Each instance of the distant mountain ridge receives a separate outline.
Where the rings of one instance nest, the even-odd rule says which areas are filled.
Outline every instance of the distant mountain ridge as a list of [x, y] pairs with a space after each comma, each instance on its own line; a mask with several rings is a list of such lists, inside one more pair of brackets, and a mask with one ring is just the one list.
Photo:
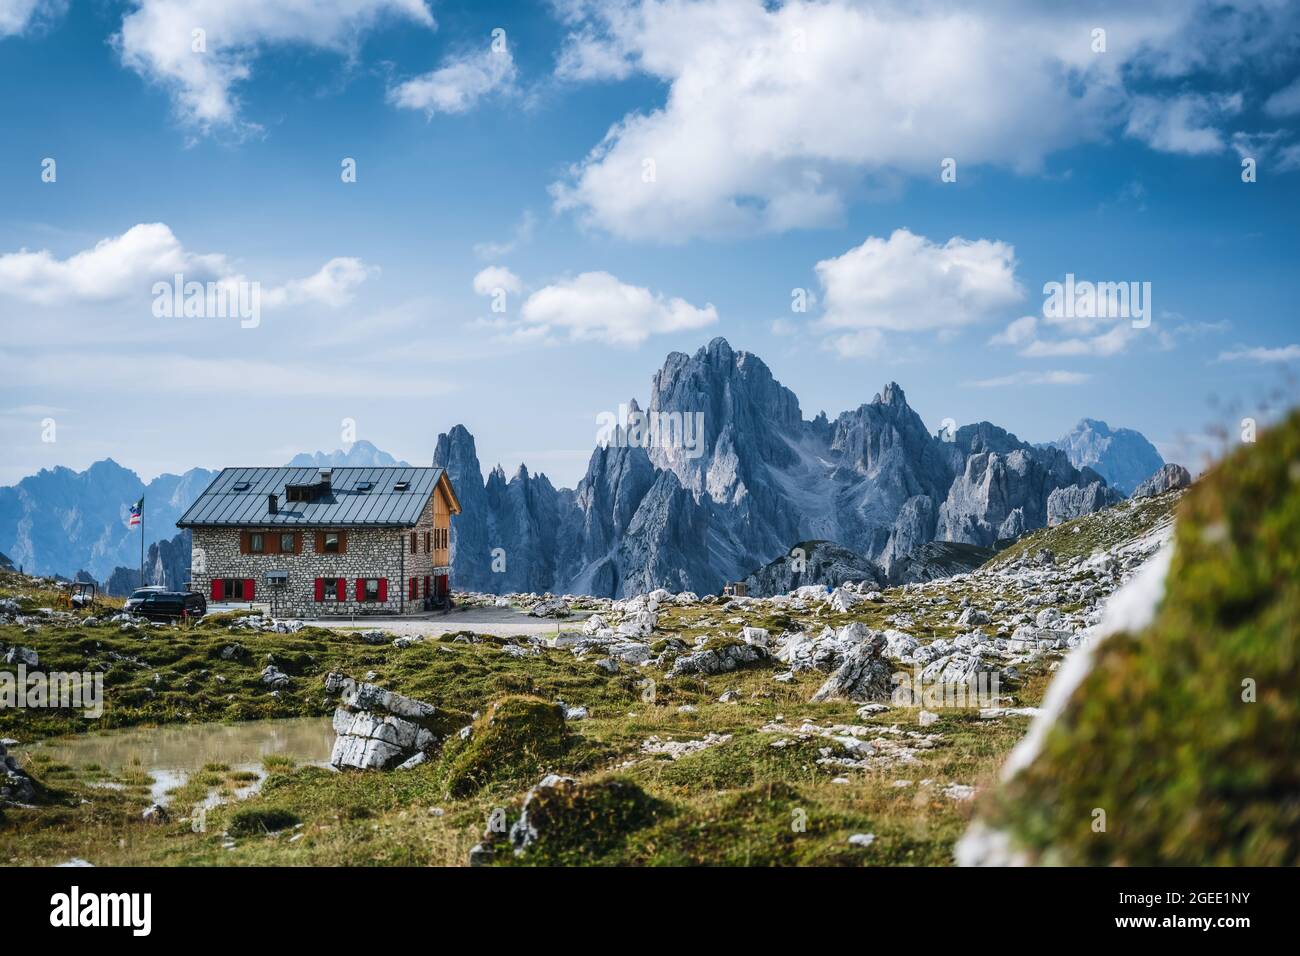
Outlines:
[[1152, 443], [1140, 433], [1128, 428], [1111, 429], [1105, 422], [1083, 417], [1066, 436], [1048, 444], [1066, 452], [1071, 463], [1078, 468], [1090, 467], [1104, 478], [1108, 484], [1130, 496], [1140, 483], [1151, 476], [1166, 463]]
[[410, 467], [408, 462], [398, 460], [366, 440], [359, 440], [349, 446], [347, 450], [337, 449], [331, 452], [299, 453], [288, 463], [288, 467]]
[[[522, 465], [510, 479], [499, 465], [484, 480], [472, 435], [460, 424], [439, 437], [433, 463], [446, 468], [465, 508], [453, 527], [453, 577], [460, 588], [494, 592], [547, 591], [621, 596], [660, 588], [712, 592], [776, 561], [798, 541], [826, 541], [876, 562], [887, 577], [896, 564], [918, 574], [907, 557], [933, 540], [990, 549], [997, 541], [1111, 505], [1122, 497], [1095, 468], [1076, 466], [1062, 448], [1032, 445], [988, 421], [963, 426], [946, 439], [929, 432], [896, 383], [888, 383], [873, 400], [830, 420], [824, 413], [806, 421], [795, 394], [776, 380], [761, 359], [718, 338], [692, 355], [672, 352], [654, 377], [647, 412], [655, 415], [705, 416], [701, 445], [638, 443], [629, 429], [617, 428], [610, 443], [596, 447], [577, 489], [557, 489]], [[634, 399], [626, 407], [640, 414]]]
[[[132, 582], [138, 582], [140, 561], [140, 533], [128, 526], [128, 508], [143, 496], [145, 500], [146, 577], [151, 581], [184, 582], [176, 521], [218, 473], [205, 468], [193, 468], [180, 475], [163, 474], [146, 483], [135, 472], [107, 458], [80, 472], [64, 467], [44, 469], [12, 486], [0, 487], [0, 551], [30, 574], [72, 576], [84, 569], [100, 582], [108, 581], [117, 571], [117, 580], [124, 583], [126, 570], [135, 573]], [[347, 450], [298, 454], [288, 465], [296, 467], [407, 466], [367, 441], [358, 441]], [[188, 555], [182, 561], [188, 567]]]
[[84, 569], [103, 582], [117, 566], [140, 567], [140, 532], [128, 526], [128, 508], [143, 496], [145, 500], [145, 545], [176, 536], [175, 522], [216, 474], [205, 468], [192, 468], [181, 475], [163, 474], [145, 484], [137, 474], [108, 458], [80, 472], [64, 467], [44, 469], [12, 486], [0, 487], [0, 550], [31, 574], [71, 576]]
[[[499, 593], [552, 591], [619, 596], [663, 588], [709, 593], [767, 566], [800, 541], [828, 542], [878, 566], [884, 580], [927, 573], [916, 564], [931, 541], [991, 548], [997, 541], [1107, 507], [1121, 497], [1100, 469], [1107, 468], [1127, 483], [1151, 445], [1138, 433], [1086, 419], [1059, 443], [1036, 447], [988, 421], [968, 424], [945, 436], [931, 434], [895, 382], [887, 383], [871, 401], [831, 419], [824, 412], [805, 420], [794, 392], [779, 383], [762, 360], [717, 338], [691, 355], [671, 353], [653, 379], [646, 412], [632, 399], [628, 412], [693, 420], [704, 413], [699, 444], [644, 442], [629, 421], [593, 450], [586, 473], [575, 489], [559, 488], [521, 464], [510, 477], [499, 465], [483, 475], [472, 434], [460, 424], [439, 436], [432, 462], [447, 469], [463, 508], [451, 531], [455, 587]], [[146, 498], [146, 544], [165, 543], [149, 552], [147, 578], [171, 581], [184, 572], [174, 523], [216, 474], [202, 467], [145, 482], [109, 458], [79, 473], [66, 468], [44, 470], [0, 491], [0, 551], [33, 573], [72, 575], [85, 568], [101, 582], [116, 570], [138, 568], [140, 539], [127, 525], [127, 508], [142, 495]], [[367, 441], [358, 441], [345, 450], [295, 455], [291, 467], [405, 466]]]

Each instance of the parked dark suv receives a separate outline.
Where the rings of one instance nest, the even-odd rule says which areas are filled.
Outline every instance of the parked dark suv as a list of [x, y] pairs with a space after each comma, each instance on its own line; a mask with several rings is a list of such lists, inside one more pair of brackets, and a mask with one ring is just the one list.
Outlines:
[[194, 592], [160, 591], [152, 591], [145, 594], [132, 610], [136, 614], [152, 620], [197, 619], [207, 613], [206, 601], [202, 595]]
[[167, 591], [167, 588], [163, 586], [146, 586], [135, 590], [125, 602], [123, 610], [128, 613], [135, 613], [139, 607], [150, 593], [161, 592]]

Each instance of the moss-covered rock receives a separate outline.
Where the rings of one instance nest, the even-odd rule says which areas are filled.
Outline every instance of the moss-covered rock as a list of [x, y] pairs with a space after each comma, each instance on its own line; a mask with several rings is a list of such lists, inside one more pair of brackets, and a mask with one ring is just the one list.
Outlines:
[[519, 782], [536, 777], [551, 768], [552, 763], [563, 754], [569, 741], [563, 708], [538, 698], [525, 696], [507, 696], [491, 704], [484, 715], [473, 724], [466, 740], [454, 735], [444, 749], [442, 763], [446, 789], [451, 796], [460, 797], [476, 792], [491, 782]]
[[549, 777], [530, 791], [524, 802], [520, 817], [510, 831], [510, 844], [515, 852], [506, 854], [503, 845], [494, 854], [498, 861], [537, 865], [571, 865], [596, 863], [623, 844], [628, 835], [652, 824], [670, 811], [667, 804], [652, 797], [631, 781], [617, 778], [580, 782], [565, 778]]
[[299, 823], [298, 816], [287, 810], [275, 808], [243, 808], [235, 811], [231, 816], [227, 831], [232, 837], [253, 836], [285, 830]]
[[1075, 864], [1294, 865], [1300, 862], [1300, 662], [1300, 412], [1250, 445], [1243, 447], [1195, 484], [1178, 506], [1173, 560], [1166, 579], [1164, 599], [1152, 624], [1141, 634], [1116, 634], [1096, 648], [1094, 665], [1046, 736], [1038, 757], [993, 796], [984, 818], [1030, 860]]

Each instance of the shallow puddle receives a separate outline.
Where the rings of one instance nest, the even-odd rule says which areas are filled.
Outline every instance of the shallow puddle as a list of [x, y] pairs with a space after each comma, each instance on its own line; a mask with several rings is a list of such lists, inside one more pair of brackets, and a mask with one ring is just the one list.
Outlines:
[[[153, 802], [168, 803], [167, 792], [181, 786], [194, 774], [210, 764], [228, 766], [231, 770], [255, 773], [258, 779], [236, 789], [233, 796], [240, 800], [256, 792], [265, 776], [261, 761], [268, 756], [283, 756], [298, 764], [327, 765], [335, 737], [328, 717], [315, 717], [254, 721], [226, 724], [183, 724], [144, 728], [132, 728], [58, 738], [13, 748], [14, 756], [47, 754], [54, 762], [82, 770], [97, 766], [110, 776], [138, 770], [146, 773], [154, 780], [150, 787]], [[209, 807], [221, 799], [215, 791], [206, 799]]]

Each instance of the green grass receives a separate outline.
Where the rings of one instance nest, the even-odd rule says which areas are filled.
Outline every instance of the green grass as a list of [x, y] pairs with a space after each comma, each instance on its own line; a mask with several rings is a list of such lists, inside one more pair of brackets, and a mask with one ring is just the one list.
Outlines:
[[1059, 560], [1085, 557], [1141, 537], [1150, 532], [1169, 518], [1181, 496], [1180, 492], [1171, 492], [1152, 498], [1128, 500], [1106, 510], [1068, 521], [1054, 527], [1039, 529], [1028, 534], [987, 561], [983, 567], [997, 568], [1023, 557], [1030, 557], [1040, 549], [1045, 548], [1053, 552]]
[[232, 837], [254, 836], [279, 832], [292, 827], [299, 822], [297, 815], [284, 809], [257, 807], [241, 807], [230, 812], [227, 833]]
[[[0, 826], [0, 864], [50, 864], [78, 855], [98, 865], [463, 865], [497, 810], [514, 819], [528, 790], [548, 771], [571, 775], [583, 785], [577, 797], [550, 807], [565, 836], [521, 857], [498, 853], [500, 863], [705, 864], [946, 864], [972, 809], [941, 794], [947, 782], [986, 786], [1026, 726], [1024, 718], [980, 722], [972, 713], [945, 712], [933, 728], [943, 739], [912, 766], [848, 771], [817, 764], [824, 741], [808, 740], [777, 748], [762, 727], [774, 721], [917, 726], [917, 710], [901, 708], [863, 720], [848, 702], [808, 703], [825, 674], [803, 672], [787, 685], [772, 680], [778, 661], [721, 675], [666, 679], [661, 669], [625, 667], [613, 676], [562, 648], [516, 658], [502, 652], [502, 639], [430, 639], [403, 649], [362, 644], [355, 635], [312, 627], [292, 635], [257, 633], [209, 619], [186, 628], [86, 626], [83, 615], [70, 624], [48, 623], [31, 634], [13, 626], [0, 628], [0, 642], [35, 647], [45, 669], [106, 671], [105, 715], [98, 722], [64, 711], [0, 711], [0, 735], [25, 741], [122, 727], [328, 715], [322, 677], [331, 670], [346, 673], [435, 704], [452, 739], [437, 759], [407, 772], [337, 773], [272, 756], [262, 761], [267, 777], [257, 795], [236, 803], [232, 794], [252, 782], [248, 773], [211, 763], [171, 795], [172, 822], [146, 825], [139, 814], [151, 801], [148, 768], [72, 768], [33, 755], [27, 768], [47, 789], [36, 809], [8, 809]], [[924, 640], [956, 631], [942, 616], [957, 604], [930, 605], [934, 591], [907, 593], [897, 588], [844, 614], [816, 606], [803, 611], [722, 610], [720, 604], [666, 609], [655, 637], [659, 647], [678, 639], [689, 653], [700, 635], [717, 647], [734, 640], [743, 625], [813, 631], [859, 621], [878, 628], [899, 611], [916, 616], [912, 632]], [[712, 733], [731, 739], [677, 760], [642, 752], [646, 739], [693, 741]], [[35, 591], [29, 579], [0, 575], [0, 597], [23, 592], [25, 608], [50, 604], [52, 595]], [[257, 679], [270, 654], [292, 682], [276, 696]], [[1044, 671], [1012, 690], [1019, 705], [1038, 704], [1048, 677]], [[187, 810], [213, 794], [227, 801], [191, 821]], [[555, 703], [588, 708], [586, 720], [564, 722]], [[875, 833], [870, 847], [849, 846], [849, 835]], [[233, 643], [245, 650], [228, 661], [220, 652]], [[475, 727], [465, 742], [453, 733], [469, 723]], [[725, 705], [716, 699], [730, 689], [740, 697]]]
[[520, 783], [549, 771], [565, 752], [570, 742], [563, 709], [552, 703], [528, 696], [508, 696], [492, 703], [485, 714], [471, 726], [469, 738], [452, 737], [443, 748], [442, 770], [448, 793], [455, 797], [469, 796], [491, 783], [506, 782]]
[[[1048, 862], [1141, 865], [1295, 865], [1300, 862], [1300, 762], [1296, 758], [1300, 716], [1300, 413], [1236, 452], [1193, 486], [1180, 503], [1175, 552], [1158, 617], [1143, 634], [1121, 634], [1099, 646], [1095, 667], [1074, 694], [1036, 761], [989, 801], [987, 816], [1033, 855]], [[1105, 832], [1093, 830], [1098, 809], [1105, 811]]]

